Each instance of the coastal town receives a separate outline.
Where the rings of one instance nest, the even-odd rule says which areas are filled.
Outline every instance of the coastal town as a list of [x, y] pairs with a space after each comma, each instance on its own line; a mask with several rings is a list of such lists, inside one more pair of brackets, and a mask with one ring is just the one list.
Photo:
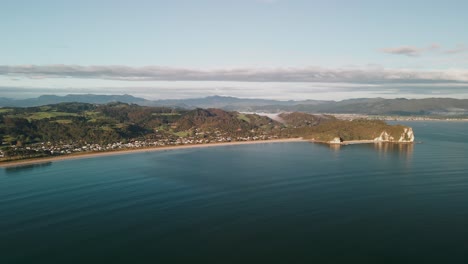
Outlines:
[[[408, 127], [400, 125], [391, 125], [379, 120], [371, 120], [357, 117], [345, 119], [329, 115], [314, 115], [301, 112], [281, 113], [274, 118], [257, 114], [221, 110], [216, 108], [187, 110], [162, 107], [149, 107], [120, 103], [114, 103], [102, 105], [81, 103], [66, 103], [39, 107], [3, 109], [0, 113], [3, 122], [0, 126], [0, 135], [2, 139], [0, 147], [0, 162], [7, 163], [22, 160], [59, 157], [132, 150], [202, 145], [225, 144], [240, 142], [252, 142], [272, 140], [303, 139], [323, 143], [335, 143], [346, 144], [351, 141], [373, 140], [383, 133], [389, 137], [385, 141], [397, 141]], [[402, 136], [404, 141], [411, 137]]]
[[0, 150], [0, 161], [10, 161], [22, 159], [70, 155], [83, 154], [97, 152], [106, 152], [139, 149], [191, 145], [214, 144], [218, 143], [239, 142], [264, 141], [278, 139], [278, 136], [272, 136], [264, 135], [248, 137], [231, 137], [219, 132], [212, 136], [202, 138], [203, 134], [199, 134], [193, 137], [165, 138], [157, 140], [146, 139], [140, 140], [131, 140], [127, 142], [117, 142], [105, 144], [82, 142], [43, 142], [31, 144], [26, 146], [18, 145], [9, 145]]

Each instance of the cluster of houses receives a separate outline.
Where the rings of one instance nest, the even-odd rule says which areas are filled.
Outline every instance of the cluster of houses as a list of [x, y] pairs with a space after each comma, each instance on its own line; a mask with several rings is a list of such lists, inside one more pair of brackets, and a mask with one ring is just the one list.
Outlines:
[[168, 138], [153, 140], [148, 139], [144, 140], [135, 140], [128, 142], [118, 142], [106, 144], [88, 143], [71, 143], [67, 144], [63, 143], [59, 143], [45, 142], [32, 144], [25, 146], [18, 146], [12, 145], [6, 148], [9, 155], [6, 155], [4, 152], [0, 151], [0, 158], [3, 158], [7, 156], [16, 156], [15, 153], [41, 153], [49, 155], [64, 155], [83, 152], [90, 152], [109, 151], [126, 149], [143, 148], [163, 146], [194, 144], [204, 144], [239, 141], [269, 140], [279, 138], [276, 136], [269, 136], [265, 135], [248, 137], [237, 137], [233, 138], [219, 133], [217, 136], [208, 138], [190, 137]]

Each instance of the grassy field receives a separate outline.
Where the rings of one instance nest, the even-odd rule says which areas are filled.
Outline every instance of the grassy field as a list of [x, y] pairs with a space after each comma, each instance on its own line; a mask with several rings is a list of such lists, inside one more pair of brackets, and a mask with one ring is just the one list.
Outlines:
[[128, 125], [123, 123], [119, 123], [114, 126], [117, 128], [124, 128], [128, 126]]
[[40, 111], [42, 112], [38, 112], [23, 114], [18, 114], [9, 116], [7, 117], [18, 118], [24, 118], [28, 120], [29, 121], [34, 120], [38, 120], [42, 119], [60, 117], [73, 116], [77, 116], [77, 114], [76, 113], [58, 112], [52, 112], [54, 111], [48, 112], [44, 112]]
[[188, 136], [190, 132], [188, 131], [180, 131], [173, 134], [179, 137], [186, 137]]
[[3, 138], [4, 143], [5, 142], [11, 142], [15, 140], [15, 138], [9, 135], [5, 136]]
[[72, 120], [66, 119], [63, 119], [59, 120], [55, 120], [50, 122], [55, 122], [61, 124], [68, 124], [72, 123]]
[[245, 114], [238, 114], [237, 118], [241, 120], [243, 120], [249, 123], [250, 123], [251, 119], [250, 121], [250, 117], [249, 119]]
[[51, 110], [53, 108], [50, 106], [41, 106], [38, 108], [42, 110], [40, 111], [45, 111], [43, 112]]
[[3, 108], [1, 108], [0, 111], [0, 113], [7, 113], [13, 111], [13, 109]]
[[98, 121], [98, 119], [102, 118], [102, 113], [94, 111], [86, 111], [82, 113], [84, 114], [84, 115], [88, 120], [88, 122], [94, 122]]

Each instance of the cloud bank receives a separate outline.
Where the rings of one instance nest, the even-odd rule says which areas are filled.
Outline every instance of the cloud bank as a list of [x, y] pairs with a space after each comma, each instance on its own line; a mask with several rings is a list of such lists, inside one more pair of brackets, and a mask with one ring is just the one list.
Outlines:
[[206, 70], [162, 67], [158, 66], [133, 67], [114, 65], [103, 66], [57, 65], [0, 65], [0, 76], [5, 76], [13, 78], [22, 77], [41, 79], [54, 78], [68, 78], [137, 81], [215, 81], [238, 82], [295, 82], [326, 83], [383, 84], [390, 83], [415, 84], [456, 83], [468, 83], [468, 70], [441, 70], [423, 71], [403, 69], [365, 68], [348, 68], [332, 69], [316, 67], [298, 68], [265, 68], [261, 69], [253, 68], [222, 69]]
[[215, 95], [231, 96], [245, 98], [257, 98], [283, 100], [302, 100], [306, 99], [329, 100], [340, 100], [354, 98], [372, 98], [376, 97], [391, 98], [403, 97], [408, 98], [416, 98], [439, 97], [463, 98], [468, 99], [468, 85], [461, 85], [450, 87], [444, 85], [418, 86], [396, 85], [358, 86], [352, 86], [337, 84], [334, 86], [330, 84], [284, 83], [235, 83], [237, 82], [223, 83], [203, 82], [201, 85], [183, 82], [176, 82], [171, 86], [157, 83], [150, 87], [135, 86], [125, 87], [58, 88], [38, 87], [10, 87], [0, 86], [0, 97], [17, 98], [31, 98], [46, 94], [62, 95], [73, 94], [106, 94], [110, 95], [121, 94], [130, 94], [135, 96], [153, 100], [162, 99], [173, 99], [196, 98]]
[[424, 55], [426, 55], [430, 53], [440, 55], [446, 55], [459, 54], [463, 53], [468, 52], [468, 46], [464, 44], [459, 44], [455, 47], [450, 49], [444, 49], [438, 44], [432, 44], [431, 46], [425, 47], [407, 46], [391, 47], [380, 49], [381, 52], [388, 54], [397, 55], [401, 55], [411, 57], [418, 57]]
[[434, 70], [430, 71], [401, 69], [386, 69], [378, 66], [368, 67], [340, 68], [334, 69], [317, 67], [297, 68], [247, 68], [202, 70], [154, 66], [138, 67], [103, 65], [90, 66], [70, 65], [8, 65], [0, 67], [0, 97], [29, 98], [45, 94], [63, 95], [73, 93], [122, 94], [128, 93], [149, 99], [166, 99], [202, 97], [212, 95], [221, 95], [248, 98], [258, 98], [288, 100], [316, 99], [333, 100], [368, 97], [380, 97], [391, 98], [400, 97], [413, 98], [436, 97], [468, 98], [468, 70]]

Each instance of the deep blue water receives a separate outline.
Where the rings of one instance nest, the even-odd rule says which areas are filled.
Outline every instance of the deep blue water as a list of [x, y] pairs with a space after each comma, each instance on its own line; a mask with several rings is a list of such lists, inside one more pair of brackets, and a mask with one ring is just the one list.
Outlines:
[[0, 263], [227, 263], [468, 263], [468, 123], [442, 122], [414, 122], [409, 124], [414, 128], [419, 145], [353, 145], [335, 149], [325, 145], [306, 143], [277, 143], [166, 151], [64, 161], [34, 166], [0, 170]]

